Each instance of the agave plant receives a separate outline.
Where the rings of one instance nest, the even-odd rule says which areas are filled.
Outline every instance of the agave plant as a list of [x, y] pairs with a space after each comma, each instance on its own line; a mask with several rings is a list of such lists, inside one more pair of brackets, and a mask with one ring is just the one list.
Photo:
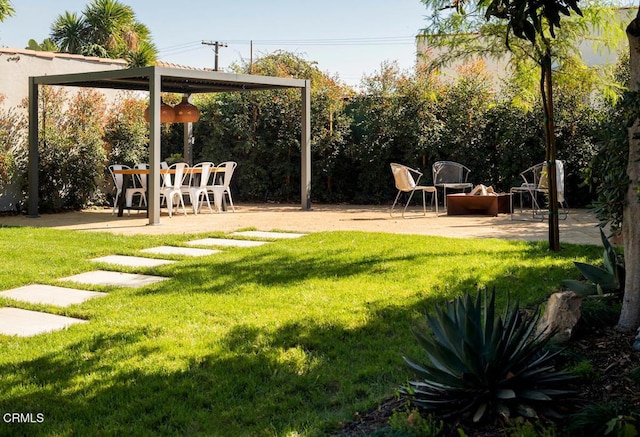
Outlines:
[[434, 314], [426, 314], [426, 322], [431, 331], [414, 330], [414, 334], [425, 352], [428, 362], [422, 363], [403, 357], [418, 379], [400, 389], [400, 393], [416, 406], [444, 416], [462, 414], [472, 417], [474, 422], [489, 418], [521, 416], [528, 417], [560, 417], [553, 405], [555, 400], [572, 392], [567, 389], [569, 381], [576, 377], [561, 371], [556, 371], [551, 361], [556, 354], [545, 350], [545, 346], [553, 333], [536, 333], [536, 325], [540, 315], [537, 310], [532, 318], [525, 319], [522, 315], [517, 302], [513, 305], [507, 304], [503, 317], [496, 316], [495, 303], [495, 289], [488, 295], [484, 292], [484, 311], [480, 292], [474, 300], [468, 293], [441, 307], [436, 307]]
[[581, 296], [586, 296], [601, 295], [609, 293], [622, 293], [625, 281], [625, 268], [623, 263], [617, 254], [601, 228], [600, 229], [601, 238], [604, 247], [603, 260], [603, 267], [596, 266], [579, 262], [574, 262], [575, 266], [589, 282], [573, 280], [565, 280], [561, 282], [570, 290]]

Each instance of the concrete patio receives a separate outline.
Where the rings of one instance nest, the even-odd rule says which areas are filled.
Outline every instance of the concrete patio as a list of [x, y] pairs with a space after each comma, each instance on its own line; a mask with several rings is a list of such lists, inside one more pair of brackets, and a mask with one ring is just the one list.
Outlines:
[[[57, 214], [44, 214], [37, 218], [22, 216], [0, 216], [0, 225], [15, 226], [49, 227], [59, 229], [70, 229], [131, 235], [140, 234], [179, 234], [211, 232], [217, 231], [227, 233], [255, 228], [260, 231], [285, 231], [302, 233], [339, 230], [428, 235], [461, 238], [497, 238], [514, 240], [545, 241], [549, 238], [547, 222], [514, 220], [507, 214], [501, 214], [496, 217], [484, 216], [449, 216], [441, 212], [437, 218], [433, 212], [428, 212], [426, 217], [419, 212], [412, 218], [390, 218], [388, 206], [328, 205], [314, 205], [311, 211], [302, 211], [299, 205], [265, 204], [236, 204], [236, 212], [190, 214], [186, 216], [177, 214], [170, 218], [163, 209], [160, 225], [149, 225], [148, 220], [143, 213], [132, 212], [131, 216], [119, 217], [111, 215], [111, 209], [97, 209]], [[601, 244], [596, 218], [588, 210], [571, 210], [568, 219], [560, 221], [560, 243]]]

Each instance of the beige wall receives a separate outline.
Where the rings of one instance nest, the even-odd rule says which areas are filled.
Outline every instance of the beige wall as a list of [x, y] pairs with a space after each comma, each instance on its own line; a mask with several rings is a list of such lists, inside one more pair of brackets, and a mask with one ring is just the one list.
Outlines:
[[[611, 50], [603, 50], [599, 48], [597, 42], [594, 48], [594, 42], [586, 40], [581, 42], [580, 49], [583, 59], [588, 66], [598, 66], [615, 63], [617, 60], [619, 51], [624, 50], [629, 46], [625, 38], [616, 49]], [[486, 68], [494, 80], [494, 85], [498, 85], [501, 79], [505, 77], [508, 73], [508, 53], [503, 59], [499, 60], [487, 58], [482, 59], [486, 63]], [[626, 29], [626, 27], [635, 16], [638, 10], [637, 8], [620, 8], [616, 10], [617, 20], [622, 30]], [[438, 49], [430, 48], [423, 37], [417, 36], [416, 41], [417, 54], [428, 53], [432, 58], [437, 56]], [[446, 68], [442, 69], [440, 73], [446, 78], [455, 78], [457, 75], [456, 69], [463, 63], [457, 62]], [[418, 65], [424, 65], [427, 61], [418, 54]]]
[[[122, 60], [95, 58], [76, 55], [37, 51], [22, 49], [0, 48], [0, 94], [4, 95], [5, 99], [2, 105], [6, 109], [19, 106], [24, 98], [28, 97], [28, 77], [33, 76], [64, 74], [119, 69], [126, 68], [126, 62]], [[106, 89], [105, 94], [110, 98], [115, 97], [117, 92]], [[71, 93], [73, 88], [68, 88]]]

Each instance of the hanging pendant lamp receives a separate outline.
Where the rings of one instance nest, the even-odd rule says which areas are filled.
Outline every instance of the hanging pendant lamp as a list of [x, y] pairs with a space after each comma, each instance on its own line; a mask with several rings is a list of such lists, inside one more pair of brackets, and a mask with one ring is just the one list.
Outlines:
[[188, 96], [184, 95], [181, 102], [173, 108], [175, 112], [175, 117], [174, 122], [183, 123], [190, 123], [197, 122], [200, 117], [200, 112], [198, 108], [194, 105], [188, 102]]
[[[170, 123], [175, 122], [175, 108], [163, 102], [161, 102], [160, 113], [161, 111], [161, 123]], [[145, 121], [149, 122], [150, 118], [149, 112], [149, 107], [147, 107], [144, 112]]]

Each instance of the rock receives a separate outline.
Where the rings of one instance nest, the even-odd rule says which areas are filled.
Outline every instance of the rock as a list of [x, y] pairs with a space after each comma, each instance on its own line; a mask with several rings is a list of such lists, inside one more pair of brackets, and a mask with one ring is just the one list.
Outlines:
[[633, 349], [637, 351], [640, 351], [640, 328], [638, 328], [638, 335], [637, 335], [633, 344]]
[[549, 299], [544, 313], [538, 325], [537, 330], [539, 332], [549, 333], [555, 331], [553, 339], [558, 342], [565, 342], [570, 339], [574, 329], [581, 316], [582, 298], [572, 291], [563, 291], [552, 294]]

